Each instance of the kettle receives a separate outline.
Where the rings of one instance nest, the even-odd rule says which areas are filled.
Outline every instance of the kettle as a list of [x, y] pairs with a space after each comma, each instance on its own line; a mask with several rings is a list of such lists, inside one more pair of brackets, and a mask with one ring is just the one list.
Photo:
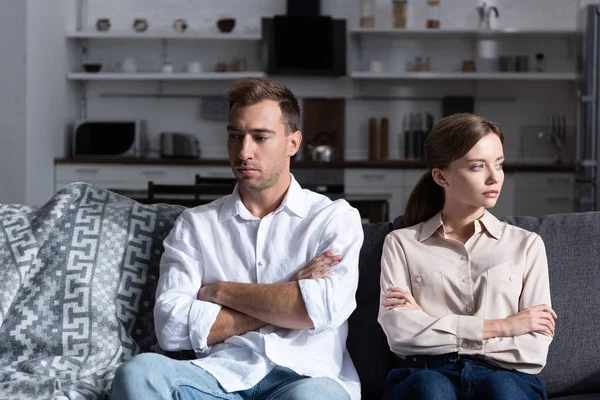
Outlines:
[[333, 145], [335, 140], [332, 134], [328, 132], [320, 132], [316, 135], [312, 144], [307, 144], [307, 150], [309, 151], [310, 159], [313, 161], [329, 162], [334, 160], [336, 153]]

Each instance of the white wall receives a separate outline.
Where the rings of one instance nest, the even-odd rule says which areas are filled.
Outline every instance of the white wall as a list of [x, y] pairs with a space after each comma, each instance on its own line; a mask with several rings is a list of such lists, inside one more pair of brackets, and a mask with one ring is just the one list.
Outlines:
[[25, 148], [26, 142], [25, 107], [26, 69], [26, 30], [27, 26], [26, 3], [22, 1], [0, 1], [0, 65], [0, 203], [21, 203], [25, 200], [26, 168]]
[[[77, 117], [77, 86], [63, 79], [66, 72], [77, 69], [76, 54], [64, 38], [65, 30], [74, 28], [75, 0], [50, 1], [38, 0], [16, 1], [0, 1], [0, 137], [0, 202], [21, 202], [40, 205], [53, 193], [53, 157], [66, 155], [66, 124]], [[507, 135], [506, 149], [508, 158], [514, 159], [518, 151], [520, 130], [527, 124], [540, 125], [546, 123], [549, 113], [562, 111], [568, 113], [571, 123], [574, 112], [573, 83], [523, 83], [457, 82], [451, 83], [354, 82], [345, 78], [338, 79], [283, 77], [283, 81], [301, 97], [349, 97], [357, 94], [384, 95], [414, 94], [437, 98], [445, 94], [468, 94], [483, 97], [500, 97], [514, 100], [476, 102], [476, 112], [501, 122]], [[223, 122], [202, 119], [199, 98], [108, 98], [100, 95], [108, 93], [158, 93], [225, 94], [228, 82], [172, 83], [152, 83], [88, 83], [88, 117], [146, 118], [156, 148], [158, 134], [164, 130], [177, 130], [198, 134], [205, 158], [225, 156]], [[175, 18], [187, 18], [191, 29], [213, 29], [216, 19], [226, 16], [238, 18], [237, 30], [258, 30], [260, 17], [285, 13], [285, 2], [281, 0], [171, 0], [158, 2], [149, 0], [87, 0], [85, 28], [93, 29], [96, 18], [111, 17], [113, 30], [129, 30], [134, 18], [148, 18], [151, 29], [168, 29]], [[402, 115], [409, 111], [431, 110], [437, 118], [441, 112], [440, 100], [422, 101], [405, 100], [383, 101], [352, 99], [347, 102], [346, 128], [346, 155], [349, 160], [366, 158], [367, 119], [372, 116], [390, 118], [392, 157], [399, 153], [396, 133], [400, 132]], [[501, 13], [495, 27], [532, 28], [574, 28], [576, 11], [582, 0], [494, 0]], [[187, 56], [204, 61], [206, 69], [211, 69], [217, 59], [247, 55], [249, 66], [261, 64], [253, 46], [222, 43], [217, 46], [203, 43], [186, 43], [181, 47], [175, 42], [169, 44], [170, 56], [182, 64]], [[107, 57], [107, 64], [121, 60], [126, 53], [135, 53], [142, 68], [152, 69], [160, 66], [161, 43], [118, 42], [119, 50], [105, 47], [107, 42], [92, 41], [93, 57]], [[441, 27], [471, 28], [476, 26], [475, 8], [480, 0], [443, 0], [442, 4]], [[358, 0], [322, 0], [322, 13], [348, 19], [349, 28], [356, 26], [359, 18]], [[401, 64], [406, 51], [405, 44], [374, 41], [365, 54], [371, 59], [386, 59], [388, 65]], [[409, 28], [423, 25], [427, 10], [424, 1], [409, 1]], [[563, 62], [572, 63], [569, 45], [561, 42], [542, 49], [556, 55], [554, 67]], [[377, 27], [391, 26], [390, 0], [378, 0]], [[546, 45], [532, 41], [522, 44], [524, 50], [530, 53]], [[351, 52], [349, 68], [364, 67]], [[438, 57], [432, 64], [443, 65], [444, 60]], [[412, 44], [409, 51], [424, 51]], [[357, 50], [351, 41], [349, 51]]]
[[26, 190], [25, 203], [35, 205], [45, 203], [54, 191], [52, 168], [54, 159], [64, 154], [66, 125], [75, 115], [75, 96], [72, 85], [67, 84], [65, 73], [70, 65], [68, 61], [67, 42], [65, 38], [67, 14], [67, 6], [72, 6], [65, 1], [27, 0], [27, 46], [28, 58], [27, 65], [26, 126], [27, 130], [26, 141]]
[[[472, 95], [484, 101], [476, 101], [475, 112], [500, 122], [507, 134], [506, 153], [508, 160], [517, 160], [524, 131], [546, 126], [550, 113], [565, 112], [572, 126], [574, 115], [574, 86], [567, 82], [400, 82], [359, 82], [346, 79], [278, 77], [300, 97], [352, 97], [357, 95], [426, 97], [435, 99], [430, 101], [402, 99], [380, 101], [353, 99], [347, 101], [346, 129], [346, 159], [363, 159], [367, 157], [367, 122], [369, 117], [388, 117], [390, 121], [390, 156], [397, 157], [400, 152], [399, 134], [402, 129], [402, 117], [410, 111], [431, 111], [436, 119], [441, 116], [441, 96], [446, 95]], [[107, 94], [124, 93], [156, 93], [225, 94], [229, 82], [175, 83], [137, 83], [91, 82], [89, 86], [89, 118], [143, 118], [148, 120], [152, 147], [157, 148], [159, 132], [166, 130], [176, 130], [196, 134], [200, 140], [204, 158], [212, 158], [225, 156], [222, 122], [204, 120], [200, 112], [201, 102], [199, 98], [166, 98], [150, 97], [126, 98], [102, 97]], [[133, 18], [148, 18], [151, 31], [170, 30], [173, 19], [186, 17], [192, 30], [211, 30], [219, 17], [229, 16], [237, 18], [236, 30], [257, 30], [262, 16], [285, 13], [285, 2], [276, 0], [241, 1], [173, 0], [165, 4], [141, 0], [88, 0], [86, 28], [93, 30], [96, 18], [111, 18], [111, 30], [130, 31]], [[433, 70], [460, 70], [462, 59], [471, 58], [476, 43], [464, 39], [431, 41], [396, 39], [389, 36], [362, 40], [362, 61], [357, 57], [358, 47], [355, 41], [349, 40], [349, 70], [363, 69], [374, 59], [384, 60], [386, 69], [402, 70], [407, 60], [419, 55], [430, 55]], [[494, 0], [501, 17], [493, 21], [495, 28], [574, 29], [580, 0]], [[217, 61], [242, 55], [248, 58], [249, 69], [260, 69], [261, 60], [257, 58], [257, 43], [170, 42], [167, 47], [169, 60], [180, 70], [190, 60], [201, 60], [209, 71]], [[90, 58], [104, 61], [106, 68], [128, 56], [134, 56], [140, 68], [149, 71], [160, 70], [162, 49], [160, 41], [122, 41], [117, 44], [107, 41], [91, 41]], [[500, 54], [529, 54], [531, 69], [534, 53], [542, 51], [546, 54], [548, 71], [572, 71], [574, 67], [573, 46], [563, 38], [542, 41], [539, 37], [525, 40], [518, 38], [497, 44]], [[477, 28], [476, 8], [480, 0], [441, 1], [441, 24], [443, 28]], [[357, 27], [359, 18], [359, 1], [322, 0], [322, 14], [348, 19], [348, 28]], [[426, 1], [409, 1], [408, 28], [420, 28], [424, 26], [427, 15]], [[376, 27], [391, 27], [391, 0], [377, 0]]]

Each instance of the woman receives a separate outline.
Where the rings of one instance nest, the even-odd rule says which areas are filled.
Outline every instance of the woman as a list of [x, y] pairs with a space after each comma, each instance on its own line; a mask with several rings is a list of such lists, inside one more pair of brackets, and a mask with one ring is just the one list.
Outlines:
[[503, 133], [497, 124], [471, 114], [456, 114], [439, 121], [428, 135], [424, 148], [427, 171], [416, 185], [408, 201], [404, 217], [404, 228], [393, 231], [386, 237], [383, 250], [381, 279], [382, 301], [378, 318], [393, 352], [405, 360], [404, 367], [392, 370], [387, 376], [384, 399], [547, 399], [544, 386], [536, 374], [543, 368], [554, 331], [556, 314], [550, 307], [550, 294], [546, 253], [542, 239], [535, 233], [501, 222], [485, 209], [495, 206], [503, 183]]

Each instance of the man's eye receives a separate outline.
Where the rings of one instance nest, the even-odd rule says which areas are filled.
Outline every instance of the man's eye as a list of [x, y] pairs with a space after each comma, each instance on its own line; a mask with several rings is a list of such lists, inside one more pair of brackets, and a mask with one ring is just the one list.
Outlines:
[[229, 137], [231, 140], [239, 140], [241, 139], [241, 135], [235, 134], [230, 134]]
[[257, 136], [256, 138], [255, 136], [255, 140], [260, 141], [264, 141], [268, 138], [265, 136]]

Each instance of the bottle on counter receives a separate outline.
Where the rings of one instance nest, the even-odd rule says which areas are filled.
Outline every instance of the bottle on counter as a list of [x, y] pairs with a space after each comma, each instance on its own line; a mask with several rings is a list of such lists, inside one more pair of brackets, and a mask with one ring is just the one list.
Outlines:
[[378, 156], [378, 135], [377, 118], [371, 117], [368, 124], [369, 154], [369, 161], [373, 161], [377, 160]]
[[388, 118], [383, 117], [380, 122], [380, 140], [379, 155], [379, 159], [383, 160], [387, 160], [389, 157], [389, 122]]

